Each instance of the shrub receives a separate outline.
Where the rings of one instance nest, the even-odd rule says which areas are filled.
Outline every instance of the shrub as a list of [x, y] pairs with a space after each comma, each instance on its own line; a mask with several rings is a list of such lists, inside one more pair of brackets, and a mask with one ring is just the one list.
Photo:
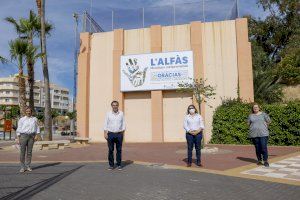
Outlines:
[[[251, 104], [241, 102], [241, 101], [236, 100], [224, 102], [221, 106], [219, 106], [216, 110], [213, 117], [213, 123], [212, 138], [211, 143], [228, 144], [250, 144], [251, 142], [248, 138], [248, 134], [249, 128], [247, 124], [247, 118], [250, 113], [251, 109]], [[290, 102], [287, 104], [265, 104], [261, 105], [263, 111], [269, 114], [271, 119], [271, 123], [269, 127], [270, 134], [269, 141], [269, 145], [300, 145], [300, 102]]]

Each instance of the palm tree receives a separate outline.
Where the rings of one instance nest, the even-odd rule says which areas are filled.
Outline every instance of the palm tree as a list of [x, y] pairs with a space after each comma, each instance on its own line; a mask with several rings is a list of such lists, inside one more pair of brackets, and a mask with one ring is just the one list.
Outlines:
[[51, 110], [50, 89], [49, 77], [47, 61], [46, 41], [45, 30], [46, 32], [45, 25], [45, 0], [36, 0], [37, 5], [39, 12], [41, 24], [41, 33], [40, 31], [41, 46], [42, 54], [45, 56], [42, 56], [42, 61], [44, 80], [45, 100], [45, 117], [44, 121], [45, 131], [45, 136], [46, 140], [52, 140], [52, 125]]
[[7, 63], [7, 62], [6, 58], [5, 58], [1, 56], [0, 57], [0, 62], [3, 64]]
[[[22, 18], [18, 21], [13, 18], [14, 17], [9, 17], [5, 18], [5, 20], [14, 25], [16, 31], [20, 38], [26, 39], [28, 41], [29, 45], [33, 46], [33, 41], [34, 37], [39, 36], [39, 35], [41, 28], [41, 23], [38, 16], [31, 10], [30, 11], [28, 19]], [[28, 78], [29, 92], [29, 106], [34, 112], [34, 66], [35, 60], [32, 60], [33, 57], [29, 57], [26, 59], [27, 63]], [[49, 23], [46, 23], [45, 28], [46, 26], [46, 33], [49, 34], [49, 32], [53, 29], [53, 25]]]
[[10, 55], [12, 62], [14, 59], [17, 63], [18, 69], [18, 78], [19, 92], [19, 96], [20, 112], [23, 117], [25, 115], [26, 105], [26, 96], [25, 92], [26, 92], [24, 75], [23, 72], [24, 58], [25, 60], [26, 53], [28, 49], [28, 43], [25, 41], [19, 38], [17, 39], [9, 42], [10, 51]]

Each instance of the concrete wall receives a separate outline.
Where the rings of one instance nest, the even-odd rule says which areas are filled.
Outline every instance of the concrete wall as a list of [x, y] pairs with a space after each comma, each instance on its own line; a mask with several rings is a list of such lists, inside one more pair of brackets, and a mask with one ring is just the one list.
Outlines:
[[206, 140], [209, 141], [211, 137], [212, 124], [213, 112], [216, 107], [221, 104], [222, 99], [231, 98], [237, 98], [238, 80], [236, 38], [235, 25], [235, 21], [226, 21], [222, 22], [204, 23], [202, 31], [203, 50], [204, 74], [205, 79], [207, 79], [207, 83], [215, 87], [216, 87], [216, 92], [217, 94], [214, 99], [208, 102], [205, 107]]
[[[151, 115], [151, 97], [150, 92], [133, 92], [131, 93], [126, 93], [124, 97], [124, 103], [126, 124], [127, 130], [126, 128], [125, 141], [128, 142], [152, 142]], [[146, 53], [150, 53], [150, 28], [144, 29], [124, 30], [124, 55], [133, 54]]]
[[105, 141], [103, 134], [103, 126], [106, 112], [110, 110], [110, 104], [113, 99], [113, 85], [112, 64], [113, 36], [113, 32], [108, 32], [104, 33], [96, 33], [92, 35], [91, 40], [90, 73], [89, 104], [91, 112], [89, 112], [89, 137], [92, 138], [92, 141]]
[[222, 98], [236, 98], [238, 94], [238, 85], [241, 99], [253, 101], [252, 65], [251, 60], [251, 48], [248, 39], [247, 19], [238, 19], [236, 20], [209, 23], [193, 22], [189, 24], [163, 27], [159, 26], [151, 26], [151, 28], [127, 30], [118, 29], [111, 32], [101, 33], [96, 33], [91, 36], [86, 33], [81, 34], [81, 49], [79, 57], [78, 97], [77, 101], [78, 123], [78, 131], [81, 136], [89, 137], [94, 141], [103, 141], [103, 125], [105, 113], [110, 109], [110, 103], [114, 98], [120, 102], [120, 108], [124, 111], [127, 128], [125, 136], [125, 142], [182, 142], [186, 140], [183, 128], [183, 120], [188, 105], [195, 102], [190, 94], [182, 94], [175, 91], [155, 91], [120, 93], [120, 56], [124, 55], [157, 52], [192, 50], [194, 54], [194, 70], [195, 78], [207, 79], [207, 84], [217, 87], [215, 99], [201, 105], [201, 114], [205, 120], [205, 141], [207, 142], [211, 139], [212, 120], [214, 109], [221, 104]]

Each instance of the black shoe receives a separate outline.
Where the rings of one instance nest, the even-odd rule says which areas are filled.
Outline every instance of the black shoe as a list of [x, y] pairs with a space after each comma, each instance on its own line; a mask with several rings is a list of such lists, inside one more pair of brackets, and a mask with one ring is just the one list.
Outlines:
[[257, 164], [258, 165], [263, 165], [263, 162], [262, 161], [258, 161]]
[[269, 167], [269, 163], [266, 161], [265, 160], [264, 165], [265, 167]]
[[122, 166], [118, 166], [117, 168], [119, 171], [123, 170], [123, 167]]
[[115, 168], [111, 166], [106, 170], [112, 171], [110, 170], [112, 170]]
[[202, 167], [204, 166], [200, 163], [195, 164], [198, 166], [196, 167]]
[[191, 167], [191, 163], [187, 163], [187, 167]]

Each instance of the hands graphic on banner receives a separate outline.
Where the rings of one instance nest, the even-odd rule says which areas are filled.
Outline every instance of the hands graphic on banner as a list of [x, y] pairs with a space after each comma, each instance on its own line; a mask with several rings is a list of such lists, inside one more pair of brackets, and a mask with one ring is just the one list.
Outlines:
[[131, 82], [134, 87], [136, 87], [140, 86], [144, 84], [146, 75], [147, 67], [143, 69], [141, 69], [139, 65], [137, 63], [137, 59], [128, 59], [128, 62], [126, 62], [126, 65], [128, 72], [124, 71], [126, 70], [122, 70], [124, 74], [128, 77], [129, 81]]

